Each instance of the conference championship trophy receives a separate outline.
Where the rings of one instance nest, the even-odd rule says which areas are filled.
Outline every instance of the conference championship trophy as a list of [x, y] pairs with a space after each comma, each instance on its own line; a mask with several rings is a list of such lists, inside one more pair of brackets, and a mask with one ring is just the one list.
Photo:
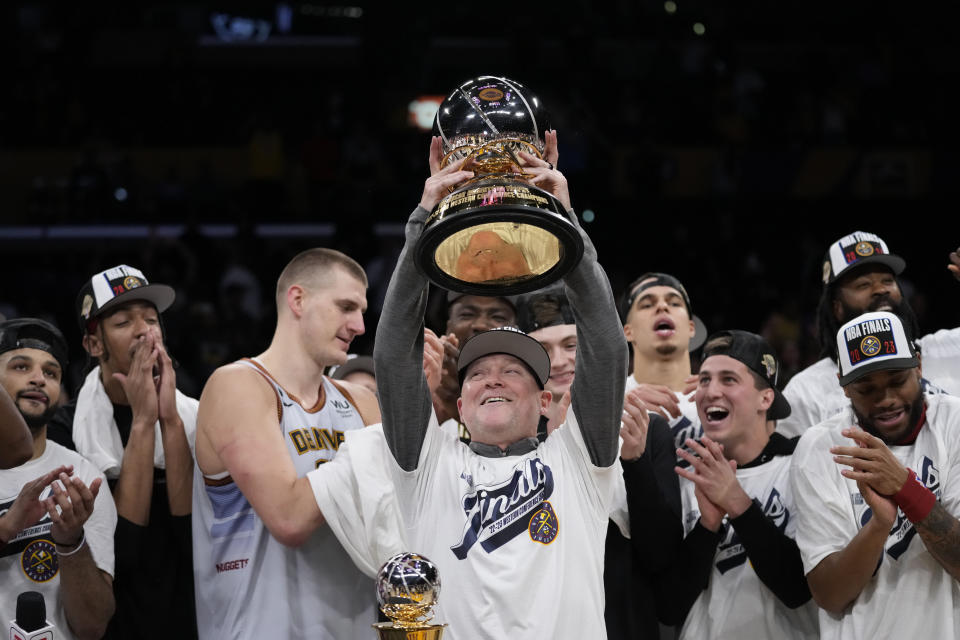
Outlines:
[[437, 568], [429, 559], [414, 553], [401, 553], [392, 557], [381, 567], [376, 580], [378, 601], [381, 610], [392, 622], [373, 624], [381, 640], [440, 640], [447, 624], [428, 624], [433, 616], [432, 608], [436, 604], [440, 589], [440, 581]]
[[552, 194], [529, 183], [518, 151], [542, 158], [544, 150], [545, 112], [540, 100], [521, 84], [503, 77], [483, 76], [464, 82], [442, 102], [436, 116], [433, 134], [441, 136], [443, 155], [440, 168], [467, 158], [467, 167], [476, 176], [441, 200], [428, 217], [416, 250], [416, 262], [427, 277], [442, 288], [472, 295], [494, 296], [513, 295], [536, 290], [563, 277], [581, 260], [584, 243], [560, 201]]

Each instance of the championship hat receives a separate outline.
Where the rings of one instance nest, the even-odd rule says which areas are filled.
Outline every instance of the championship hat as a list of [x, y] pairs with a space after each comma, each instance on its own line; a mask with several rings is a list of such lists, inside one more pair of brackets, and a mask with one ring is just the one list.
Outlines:
[[625, 323], [628, 314], [633, 304], [643, 291], [655, 286], [665, 286], [673, 288], [678, 291], [686, 306], [689, 317], [694, 323], [694, 333], [691, 337], [689, 345], [689, 351], [694, 351], [704, 344], [707, 336], [707, 329], [704, 322], [697, 316], [693, 314], [689, 295], [682, 283], [675, 277], [669, 274], [657, 272], [648, 272], [633, 281], [629, 286], [621, 305], [621, 321]]
[[915, 347], [906, 334], [903, 324], [899, 317], [893, 313], [877, 311], [861, 315], [842, 326], [837, 335], [838, 360], [841, 386], [845, 386], [872, 372], [880, 370], [895, 370], [915, 368], [920, 364]]
[[112, 308], [131, 300], [144, 300], [153, 304], [159, 313], [169, 308], [175, 298], [174, 288], [161, 284], [151, 284], [141, 271], [128, 265], [119, 265], [98, 273], [85, 282], [77, 297], [77, 311], [82, 333], [89, 333], [90, 322]]
[[495, 354], [506, 354], [516, 357], [528, 367], [542, 390], [550, 374], [550, 361], [547, 352], [539, 342], [515, 327], [506, 326], [489, 330], [478, 334], [469, 339], [461, 348], [458, 360], [458, 373], [461, 386], [467, 369], [473, 362], [482, 357]]
[[830, 245], [823, 259], [822, 279], [825, 286], [831, 284], [851, 269], [867, 264], [879, 264], [887, 266], [895, 275], [899, 275], [905, 268], [905, 261], [900, 257], [890, 253], [888, 246], [879, 236], [868, 232], [856, 231], [837, 240]]
[[63, 370], [67, 369], [68, 359], [68, 350], [66, 340], [58, 328], [52, 324], [44, 320], [36, 318], [25, 317], [10, 320], [0, 323], [0, 353], [25, 348], [31, 348], [45, 351], [51, 354], [57, 361]]
[[[702, 354], [701, 363], [711, 356], [718, 355], [725, 355], [742, 363], [764, 380], [774, 392], [774, 400], [767, 412], [768, 419], [776, 420], [788, 417], [791, 413], [791, 408], [789, 403], [776, 386], [780, 367], [775, 351], [760, 335], [738, 330], [727, 330], [712, 334], [709, 338]], [[728, 345], [718, 344], [711, 344], [715, 338], [727, 337], [731, 340]]]

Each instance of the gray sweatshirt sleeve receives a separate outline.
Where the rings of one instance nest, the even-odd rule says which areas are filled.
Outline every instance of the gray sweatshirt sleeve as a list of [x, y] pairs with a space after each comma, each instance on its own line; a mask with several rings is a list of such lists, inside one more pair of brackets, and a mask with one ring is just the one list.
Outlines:
[[427, 302], [427, 281], [415, 266], [413, 252], [429, 212], [418, 206], [410, 216], [405, 229], [406, 241], [389, 284], [376, 334], [374, 353], [375, 369], [382, 416], [383, 430], [389, 447], [398, 464], [407, 472], [416, 468], [432, 408], [430, 395], [423, 369], [423, 339], [424, 315]]
[[585, 246], [582, 261], [565, 277], [566, 293], [576, 321], [578, 341], [574, 381], [571, 388], [572, 407], [580, 426], [593, 465], [604, 467], [613, 464], [618, 454], [618, 441], [627, 371], [627, 346], [609, 282], [604, 271], [597, 261], [597, 251], [571, 211], [569, 217], [579, 231]]

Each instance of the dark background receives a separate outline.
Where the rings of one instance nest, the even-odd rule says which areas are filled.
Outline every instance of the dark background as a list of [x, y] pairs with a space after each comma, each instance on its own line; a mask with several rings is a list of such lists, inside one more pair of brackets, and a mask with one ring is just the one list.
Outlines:
[[780, 351], [789, 374], [817, 358], [812, 326], [826, 244], [856, 229], [874, 231], [909, 262], [903, 283], [926, 331], [957, 324], [959, 286], [946, 271], [947, 254], [960, 244], [956, 207], [958, 155], [955, 98], [960, 62], [955, 19], [942, 5], [861, 1], [796, 3], [623, 0], [607, 3], [356, 3], [192, 3], [117, 5], [6, 3], [0, 9], [4, 98], [0, 103], [0, 314], [48, 316], [65, 330], [78, 369], [83, 363], [73, 301], [85, 277], [124, 262], [178, 289], [178, 301], [165, 317], [183, 388], [196, 395], [212, 369], [238, 356], [256, 354], [267, 345], [274, 324], [273, 287], [282, 266], [298, 251], [311, 246], [335, 246], [359, 260], [372, 276], [367, 335], [355, 341], [355, 351], [370, 352], [380, 299], [401, 242], [402, 223], [418, 201], [425, 175], [429, 135], [408, 123], [408, 103], [419, 96], [444, 94], [469, 77], [499, 73], [527, 84], [542, 98], [559, 133], [561, 161], [577, 212], [594, 214], [587, 227], [618, 296], [629, 281], [648, 269], [674, 273], [687, 285], [696, 311], [712, 329], [737, 327], [764, 332]]

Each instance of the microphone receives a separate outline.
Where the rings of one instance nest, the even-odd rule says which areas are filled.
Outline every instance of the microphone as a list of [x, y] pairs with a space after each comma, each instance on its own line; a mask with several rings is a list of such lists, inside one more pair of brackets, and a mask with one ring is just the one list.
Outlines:
[[10, 640], [53, 640], [54, 627], [46, 618], [46, 611], [44, 598], [41, 593], [34, 591], [20, 593], [17, 599], [16, 612], [16, 619], [10, 622]]

